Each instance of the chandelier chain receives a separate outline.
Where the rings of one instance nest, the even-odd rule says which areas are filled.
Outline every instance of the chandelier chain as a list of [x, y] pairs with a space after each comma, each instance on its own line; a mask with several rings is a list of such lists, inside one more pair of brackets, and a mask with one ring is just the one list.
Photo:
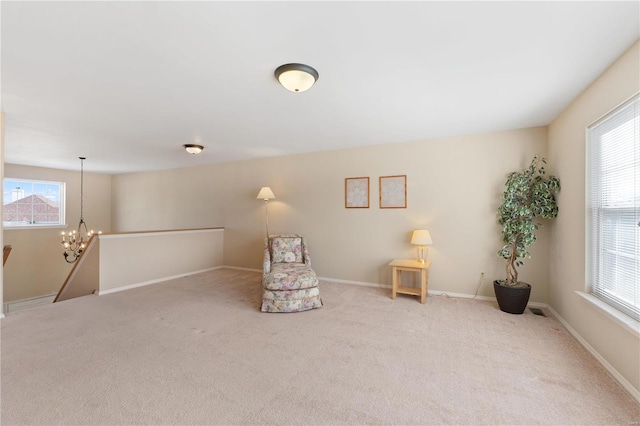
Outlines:
[[83, 222], [83, 175], [84, 177], [83, 170], [83, 163], [85, 159], [84, 157], [80, 157], [81, 161], [81, 189], [80, 212], [80, 221]]

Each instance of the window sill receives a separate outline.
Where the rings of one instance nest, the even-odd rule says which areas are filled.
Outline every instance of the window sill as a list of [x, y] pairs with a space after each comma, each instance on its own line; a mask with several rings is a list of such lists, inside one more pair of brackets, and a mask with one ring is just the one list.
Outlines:
[[590, 294], [580, 291], [574, 291], [578, 295], [615, 322], [619, 324], [640, 338], [640, 322], [619, 311], [616, 309]]

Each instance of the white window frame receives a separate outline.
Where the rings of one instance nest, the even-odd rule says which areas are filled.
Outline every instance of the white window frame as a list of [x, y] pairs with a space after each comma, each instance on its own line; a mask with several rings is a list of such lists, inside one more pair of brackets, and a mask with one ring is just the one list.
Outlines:
[[[586, 197], [587, 203], [586, 232], [587, 251], [586, 256], [586, 292], [637, 322], [640, 318], [640, 94], [636, 94], [616, 108], [589, 126], [586, 133]], [[631, 128], [624, 136], [624, 140], [629, 141], [628, 137], [632, 137], [630, 153], [626, 148], [617, 150], [613, 148], [607, 151], [609, 160], [603, 160], [602, 147], [605, 138], [622, 138], [623, 126], [630, 123]], [[632, 177], [629, 186], [614, 186], [610, 183], [630, 182], [628, 179], [621, 181], [613, 175], [623, 170], [628, 172], [631, 167]], [[603, 173], [602, 163], [607, 161], [607, 170]], [[610, 156], [612, 152], [618, 154], [613, 160]], [[628, 114], [632, 120], [622, 121]], [[627, 262], [625, 266], [619, 268], [620, 262]], [[607, 189], [604, 196], [602, 192], [605, 185]]]
[[4, 187], [6, 181], [12, 181], [23, 182], [29, 184], [49, 184], [58, 185], [60, 190], [59, 217], [58, 223], [27, 223], [13, 224], [6, 222], [3, 214], [3, 229], [7, 230], [20, 229], [33, 229], [56, 228], [67, 228], [66, 221], [66, 183], [57, 181], [48, 181], [24, 178], [4, 177], [3, 182], [3, 212], [4, 214]]

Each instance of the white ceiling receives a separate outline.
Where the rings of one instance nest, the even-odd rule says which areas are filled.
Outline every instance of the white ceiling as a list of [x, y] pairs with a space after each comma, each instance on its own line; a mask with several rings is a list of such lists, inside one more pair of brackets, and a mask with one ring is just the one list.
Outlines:
[[[86, 156], [85, 169], [92, 172], [124, 173], [377, 144], [412, 141], [549, 124], [585, 88], [640, 37], [640, 2], [75, 2], [1, 2], [1, 99], [6, 121], [5, 162], [73, 170], [79, 169], [77, 156]], [[303, 62], [318, 69], [320, 80], [307, 92], [294, 94], [281, 87], [273, 75], [275, 67], [288, 62]], [[188, 155], [181, 146], [189, 142], [206, 146], [200, 156]]]

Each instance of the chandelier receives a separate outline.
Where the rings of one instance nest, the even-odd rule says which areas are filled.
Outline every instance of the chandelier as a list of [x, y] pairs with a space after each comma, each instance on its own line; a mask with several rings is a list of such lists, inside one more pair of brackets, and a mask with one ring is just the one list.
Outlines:
[[[81, 176], [80, 199], [80, 218], [77, 231], [76, 230], [70, 231], [66, 234], [62, 231], [62, 237], [63, 255], [67, 263], [74, 263], [81, 256], [94, 232], [93, 230], [89, 231], [83, 217], [83, 182], [84, 178], [83, 167], [83, 163], [86, 158], [84, 157], [78, 157], [81, 161]], [[101, 234], [100, 230], [97, 234]]]

